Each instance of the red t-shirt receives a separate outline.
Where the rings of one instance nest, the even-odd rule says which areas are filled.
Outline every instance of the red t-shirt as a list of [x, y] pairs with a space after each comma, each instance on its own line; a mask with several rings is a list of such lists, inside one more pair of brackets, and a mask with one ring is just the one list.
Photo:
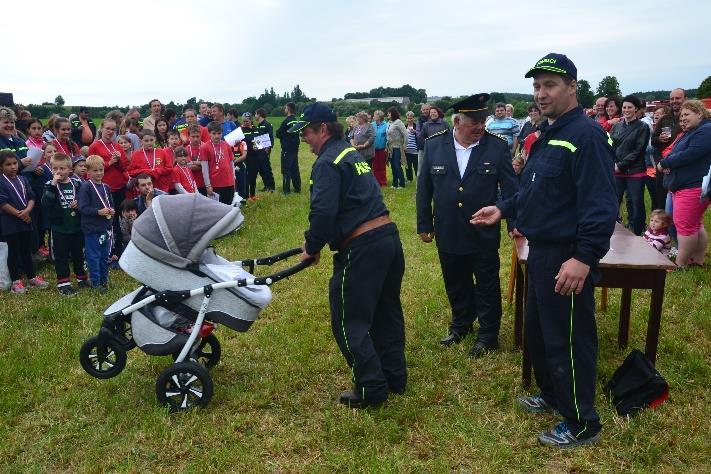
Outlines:
[[173, 149], [166, 147], [163, 149], [165, 161], [164, 162], [164, 167], [168, 172], [160, 177], [158, 181], [158, 188], [162, 190], [167, 190], [165, 189], [173, 190], [173, 178], [174, 158]]
[[[210, 135], [206, 127], [200, 126], [200, 138], [202, 143], [210, 142]], [[189, 142], [188, 127], [180, 131], [180, 136], [184, 144], [188, 144]]]
[[189, 193], [193, 193], [197, 192], [197, 188], [193, 173], [189, 165], [183, 166], [177, 165], [173, 167], [172, 176], [172, 183], [175, 184], [177, 183], [182, 185], [183, 188]]
[[208, 163], [210, 181], [213, 188], [220, 188], [234, 186], [235, 182], [233, 163], [233, 153], [231, 148], [225, 141], [220, 141], [219, 145], [211, 142], [203, 143], [200, 148], [201, 161]]
[[168, 189], [163, 189], [159, 184], [162, 176], [166, 175], [170, 176], [172, 173], [172, 169], [167, 169], [164, 164], [166, 159], [163, 149], [154, 149], [150, 151], [140, 149], [132, 153], [131, 160], [128, 170], [129, 176], [134, 177], [142, 173], [146, 173], [153, 178], [154, 186], [168, 193]]
[[[97, 155], [103, 158], [104, 162], [104, 176], [102, 181], [109, 186], [112, 192], [118, 191], [124, 188], [128, 180], [127, 169], [128, 171], [129, 162], [124, 150], [119, 146], [112, 142], [106, 143], [100, 139], [93, 142], [89, 147], [89, 155]], [[117, 162], [110, 164], [113, 152], [119, 152], [120, 156]]]
[[76, 143], [72, 142], [70, 146], [68, 141], [61, 142], [55, 138], [51, 143], [55, 147], [57, 152], [63, 153], [72, 158], [80, 155], [80, 150]]
[[535, 132], [533, 132], [526, 136], [523, 146], [527, 157], [530, 153], [531, 147], [532, 145], [537, 139], [538, 138]]
[[[195, 147], [191, 145], [187, 145], [186, 148], [191, 158], [192, 163], [196, 163], [200, 164], [201, 159], [200, 151], [200, 147]], [[198, 188], [204, 188], [205, 186], [204, 178], [202, 174], [201, 165], [197, 170], [193, 170], [193, 177], [195, 181]]]

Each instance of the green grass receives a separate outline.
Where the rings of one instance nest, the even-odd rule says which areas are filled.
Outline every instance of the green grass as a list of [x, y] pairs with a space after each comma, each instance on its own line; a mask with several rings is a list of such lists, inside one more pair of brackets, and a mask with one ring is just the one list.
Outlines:
[[[83, 291], [77, 298], [63, 299], [53, 290], [34, 290], [24, 297], [0, 293], [0, 381], [0, 465], [3, 471], [122, 471], [165, 472], [194, 471], [441, 472], [445, 471], [522, 472], [708, 471], [711, 467], [709, 418], [711, 414], [711, 290], [708, 269], [669, 274], [657, 367], [671, 384], [671, 398], [657, 410], [645, 412], [631, 419], [619, 418], [599, 390], [630, 350], [617, 350], [616, 343], [620, 291], [611, 289], [608, 312], [598, 314], [600, 348], [597, 405], [605, 428], [600, 445], [572, 451], [556, 451], [536, 446], [535, 434], [553, 425], [554, 417], [527, 415], [514, 408], [514, 399], [523, 393], [520, 382], [521, 354], [512, 347], [513, 306], [504, 303], [500, 353], [474, 361], [466, 356], [469, 342], [446, 350], [436, 342], [446, 333], [449, 311], [434, 245], [421, 244], [415, 233], [414, 185], [402, 190], [384, 189], [385, 199], [399, 227], [407, 260], [402, 295], [406, 321], [409, 386], [405, 395], [393, 397], [383, 408], [354, 412], [336, 404], [338, 391], [349, 388], [349, 371], [330, 333], [327, 296], [330, 260], [326, 250], [320, 264], [273, 286], [274, 299], [248, 333], [236, 333], [222, 326], [216, 333], [223, 346], [222, 361], [212, 372], [216, 392], [208, 409], [173, 415], [155, 403], [155, 377], [171, 363], [169, 357], [149, 357], [137, 350], [129, 351], [127, 368], [117, 377], [104, 381], [91, 378], [79, 367], [78, 350], [84, 340], [98, 332], [103, 308], [138, 284], [119, 271], [112, 272], [113, 289], [105, 296]], [[308, 194], [268, 195], [244, 208], [246, 224], [237, 234], [218, 243], [219, 251], [233, 259], [271, 254], [300, 244], [307, 223]], [[634, 291], [630, 348], [643, 347], [650, 291]], [[507, 282], [511, 249], [508, 239], [503, 237], [501, 280]], [[303, 144], [300, 158], [303, 180], [307, 181], [313, 156]], [[278, 171], [278, 145], [272, 155], [272, 166]], [[42, 266], [41, 273], [53, 278], [52, 267]]]

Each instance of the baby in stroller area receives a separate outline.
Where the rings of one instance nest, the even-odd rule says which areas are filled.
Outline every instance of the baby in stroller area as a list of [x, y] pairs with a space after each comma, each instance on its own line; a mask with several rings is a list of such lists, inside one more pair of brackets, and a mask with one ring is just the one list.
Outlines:
[[239, 208], [223, 204], [198, 194], [158, 195], [149, 207], [134, 221], [130, 239], [119, 261], [120, 267], [143, 285], [125, 295], [106, 309], [99, 334], [87, 340], [80, 350], [80, 363], [87, 373], [99, 379], [115, 377], [126, 365], [126, 352], [136, 346], [149, 355], [172, 355], [175, 362], [159, 375], [156, 385], [157, 400], [175, 411], [208, 404], [213, 392], [212, 378], [207, 370], [219, 362], [222, 347], [213, 332], [218, 324], [239, 332], [246, 332], [273, 296], [268, 285], [296, 273], [309, 266], [312, 262], [302, 262], [268, 276], [256, 277], [252, 275], [255, 265], [268, 265], [302, 253], [299, 247], [270, 257], [231, 262], [217, 254], [211, 246], [212, 242], [239, 229], [245, 220]]

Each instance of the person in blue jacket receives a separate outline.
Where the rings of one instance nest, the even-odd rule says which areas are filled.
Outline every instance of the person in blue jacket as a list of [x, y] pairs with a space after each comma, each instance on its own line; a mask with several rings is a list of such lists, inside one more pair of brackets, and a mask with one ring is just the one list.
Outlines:
[[601, 425], [594, 407], [597, 351], [597, 338], [594, 308], [594, 284], [599, 279], [598, 262], [607, 253], [617, 217], [618, 205], [612, 167], [614, 154], [608, 137], [600, 125], [585, 115], [577, 100], [577, 68], [565, 55], [550, 53], [535, 64], [525, 77], [533, 77], [534, 99], [547, 119], [540, 136], [533, 145], [527, 162], [522, 172], [519, 191], [515, 199], [479, 209], [470, 220], [475, 225], [490, 225], [505, 217], [516, 216], [516, 227], [529, 241], [527, 301], [525, 319], [525, 338], [540, 393], [517, 399], [518, 404], [526, 411], [534, 413], [558, 412], [564, 419], [550, 430], [539, 434], [538, 441], [545, 446], [568, 447], [593, 443], [598, 440]]

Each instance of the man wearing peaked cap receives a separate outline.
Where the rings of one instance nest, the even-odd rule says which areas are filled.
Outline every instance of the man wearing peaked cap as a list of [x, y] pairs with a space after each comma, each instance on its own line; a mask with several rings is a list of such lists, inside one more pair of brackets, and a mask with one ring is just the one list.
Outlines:
[[517, 189], [517, 179], [512, 166], [510, 152], [505, 139], [486, 132], [485, 125], [489, 95], [481, 92], [452, 105], [455, 113], [453, 130], [445, 130], [426, 139], [419, 175], [416, 198], [417, 210], [417, 232], [424, 243], [436, 241], [444, 283], [451, 308], [452, 316], [448, 335], [439, 342], [446, 346], [459, 343], [473, 328], [474, 319], [479, 319], [479, 329], [475, 342], [470, 351], [470, 356], [477, 358], [498, 347], [498, 336], [502, 312], [499, 273], [499, 257], [500, 231], [498, 227], [477, 227], [469, 223], [471, 214], [482, 207], [495, 204], [499, 198], [499, 189], [504, 200], [514, 195]]
[[404, 256], [397, 227], [390, 218], [378, 184], [369, 166], [358, 152], [343, 141], [343, 129], [334, 112], [326, 104], [316, 103], [305, 108], [301, 117], [288, 130], [292, 133], [299, 132], [317, 158], [312, 167], [309, 226], [306, 231], [301, 260], [318, 257], [327, 243], [333, 251], [333, 274], [329, 284], [329, 296], [332, 332], [337, 343], [352, 372], [353, 390], [342, 392], [338, 402], [352, 408], [361, 408], [386, 402], [389, 393], [403, 393], [408, 379], [404, 352], [405, 336], [400, 291], [404, 268]]
[[519, 193], [513, 200], [481, 209], [471, 217], [474, 225], [486, 225], [498, 222], [501, 217], [515, 217], [517, 229], [528, 239], [529, 249], [527, 264], [527, 299], [525, 319], [525, 345], [532, 362], [539, 393], [517, 399], [518, 404], [528, 413], [558, 412], [564, 419], [549, 431], [538, 434], [538, 441], [545, 446], [570, 447], [598, 441], [601, 424], [594, 408], [597, 348], [594, 295], [594, 284], [599, 278], [598, 263], [608, 250], [617, 215], [617, 200], [612, 168], [614, 155], [606, 134], [599, 124], [585, 115], [577, 101], [576, 88], [577, 68], [564, 54], [550, 53], [536, 63], [524, 76], [533, 78], [534, 100], [548, 120], [543, 125], [541, 135], [533, 144], [521, 176]]

